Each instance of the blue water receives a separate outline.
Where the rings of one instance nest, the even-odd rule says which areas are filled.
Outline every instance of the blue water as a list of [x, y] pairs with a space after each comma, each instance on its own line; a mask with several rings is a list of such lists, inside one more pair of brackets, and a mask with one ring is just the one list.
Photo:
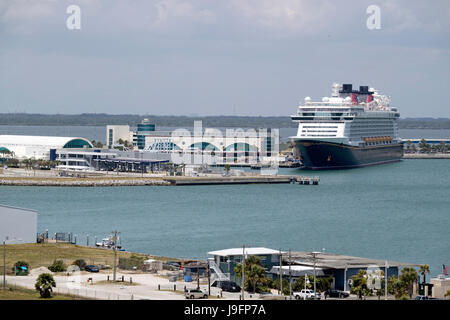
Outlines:
[[311, 172], [294, 169], [280, 169], [282, 174], [301, 174], [320, 177], [321, 181], [319, 186], [291, 185], [251, 185], [215, 186], [70, 188], [66, 187], [0, 187], [0, 203], [39, 210], [38, 227], [41, 232], [48, 228], [50, 233], [59, 232], [73, 232], [84, 241], [86, 235], [101, 237], [108, 235], [114, 228], [121, 231], [122, 243], [127, 250], [174, 257], [193, 258], [205, 258], [208, 251], [245, 245], [298, 250], [324, 250], [334, 253], [431, 265], [432, 276], [441, 273], [442, 264], [450, 264], [450, 160], [405, 160], [397, 163], [357, 169], [337, 171]]
[[[57, 136], [80, 137], [98, 141], [105, 143], [106, 139], [106, 126], [22, 126], [0, 125], [0, 134], [19, 135], [40, 135]], [[400, 138], [410, 139], [419, 138], [437, 138], [450, 139], [450, 129], [441, 129], [437, 130], [429, 129], [399, 129]], [[279, 128], [280, 142], [287, 142], [290, 136], [295, 136], [297, 132], [297, 128]], [[178, 128], [175, 127], [157, 127], [157, 130], [162, 131], [170, 131]], [[224, 132], [225, 132], [225, 128], [218, 128]], [[191, 126], [185, 128], [192, 130]]]

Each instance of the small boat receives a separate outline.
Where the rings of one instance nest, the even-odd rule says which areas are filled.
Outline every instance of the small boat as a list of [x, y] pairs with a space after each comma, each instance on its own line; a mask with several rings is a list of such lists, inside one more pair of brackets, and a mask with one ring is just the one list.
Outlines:
[[[103, 238], [101, 242], [97, 242], [96, 245], [98, 247], [100, 247], [112, 249], [114, 248], [114, 243], [113, 236], [109, 236], [108, 238]], [[121, 244], [118, 244], [116, 247], [119, 251], [122, 250], [123, 250]], [[118, 236], [118, 238], [120, 242], [120, 238]]]

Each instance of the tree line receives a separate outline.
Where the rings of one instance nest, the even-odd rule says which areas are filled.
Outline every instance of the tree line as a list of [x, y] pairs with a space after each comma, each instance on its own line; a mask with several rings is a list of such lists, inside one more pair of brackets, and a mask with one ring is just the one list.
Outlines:
[[[62, 114], [42, 114], [20, 113], [0, 113], [0, 125], [19, 125], [72, 126], [92, 126], [119, 125], [126, 125], [135, 126], [145, 118], [149, 119], [158, 126], [167, 127], [181, 127], [192, 126], [194, 120], [202, 120], [203, 126], [212, 127], [272, 128], [296, 128], [297, 124], [291, 120], [290, 116], [178, 116], [123, 114], [118, 115], [102, 113], [84, 113], [76, 115]], [[399, 120], [399, 128], [404, 129], [450, 129], [450, 118], [405, 118]]]
[[[415, 268], [407, 267], [403, 268], [398, 276], [393, 275], [387, 279], [387, 292], [392, 295], [397, 299], [403, 300], [412, 298], [413, 292], [413, 285], [419, 283], [421, 274], [423, 278], [423, 283], [426, 283], [426, 275], [430, 273], [430, 269], [428, 265], [421, 265], [418, 273]], [[271, 288], [280, 290], [280, 281], [266, 276], [266, 272], [260, 258], [251, 254], [245, 262], [245, 280], [244, 287], [247, 292], [256, 293], [269, 292]], [[385, 277], [384, 272], [380, 270], [379, 278], [380, 283], [377, 289], [372, 282], [375, 278], [371, 278], [368, 274], [366, 270], [360, 270], [357, 274], [351, 277], [350, 293], [357, 295], [359, 299], [368, 296], [378, 296], [379, 299], [385, 292]], [[312, 289], [314, 278], [310, 275], [307, 280], [304, 276], [293, 279], [291, 286], [293, 292], [300, 291], [305, 288]], [[316, 287], [318, 292], [324, 292], [330, 289], [333, 282], [333, 276], [328, 276], [324, 277], [316, 277]], [[285, 295], [290, 295], [290, 288], [288, 280], [284, 278], [282, 280], [282, 293]], [[242, 264], [238, 264], [234, 270], [237, 277], [242, 278]]]

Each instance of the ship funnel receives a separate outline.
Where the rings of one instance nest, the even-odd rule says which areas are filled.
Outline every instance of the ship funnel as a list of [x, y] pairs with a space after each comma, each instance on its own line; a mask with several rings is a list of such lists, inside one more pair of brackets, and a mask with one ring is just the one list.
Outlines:
[[342, 89], [343, 93], [352, 93], [352, 84], [343, 84]]
[[369, 91], [369, 87], [367, 86], [360, 86], [360, 90], [359, 91], [364, 94], [364, 93], [368, 93]]

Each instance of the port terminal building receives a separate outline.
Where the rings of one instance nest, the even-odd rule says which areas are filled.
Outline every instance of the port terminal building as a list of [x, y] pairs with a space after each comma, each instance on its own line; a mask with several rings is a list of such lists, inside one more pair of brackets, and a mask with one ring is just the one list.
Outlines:
[[413, 146], [417, 147], [423, 142], [424, 142], [430, 145], [438, 145], [445, 144], [446, 146], [450, 146], [450, 139], [440, 139], [432, 138], [420, 139], [416, 138], [414, 139], [402, 139], [402, 142], [405, 149], [408, 149], [409, 146]]
[[[316, 273], [316, 277], [333, 277], [332, 288], [346, 291], [350, 291], [351, 277], [355, 275], [361, 270], [380, 270], [387, 273], [388, 277], [399, 275], [399, 269], [406, 267], [418, 267], [417, 264], [399, 262], [349, 256], [323, 252], [291, 252], [290, 257], [286, 251], [275, 250], [267, 248], [245, 248], [245, 255], [247, 259], [251, 254], [259, 257], [262, 265], [266, 270], [266, 276], [275, 280], [279, 278], [281, 272], [282, 277], [289, 280], [290, 276], [294, 280], [297, 278]], [[223, 281], [230, 280], [239, 284], [241, 280], [236, 275], [234, 269], [238, 264], [242, 263], [244, 251], [242, 247], [208, 252], [210, 267], [214, 273], [214, 277]]]
[[160, 171], [170, 160], [170, 154], [157, 154], [138, 151], [122, 151], [115, 149], [96, 149], [62, 149], [56, 150], [56, 159], [59, 163], [56, 168], [63, 170], [98, 171], [108, 171], [137, 172], [142, 173]]
[[169, 131], [157, 131], [155, 125], [145, 118], [137, 127], [137, 131], [133, 132], [128, 125], [108, 125], [106, 132], [107, 147], [111, 149], [126, 141], [137, 150], [155, 153], [171, 153], [183, 163], [191, 161], [182, 157], [196, 154], [208, 157], [209, 164], [240, 163], [250, 163], [280, 161], [279, 152], [279, 133], [277, 129], [236, 129], [230, 128], [222, 131], [216, 128], [202, 128], [200, 121], [194, 121], [194, 130], [180, 129]]
[[89, 149], [93, 148], [92, 143], [87, 139], [79, 137], [68, 137], [46, 136], [36, 136], [14, 135], [0, 135], [0, 151], [6, 152], [10, 153], [14, 158], [22, 159], [56, 160], [56, 150], [80, 148], [85, 149]]
[[[289, 257], [283, 256], [282, 273], [283, 277], [289, 277], [289, 263], [294, 269], [298, 268], [297, 276], [312, 275], [316, 268], [316, 276], [333, 277], [332, 288], [340, 290], [349, 291], [351, 283], [351, 277], [357, 274], [361, 270], [370, 271], [380, 270], [387, 273], [388, 278], [393, 275], [398, 277], [400, 268], [409, 267], [418, 267], [418, 265], [409, 263], [351, 256], [334, 254], [325, 252], [292, 252], [290, 261]], [[279, 266], [275, 266], [269, 271], [275, 279], [280, 275]]]

